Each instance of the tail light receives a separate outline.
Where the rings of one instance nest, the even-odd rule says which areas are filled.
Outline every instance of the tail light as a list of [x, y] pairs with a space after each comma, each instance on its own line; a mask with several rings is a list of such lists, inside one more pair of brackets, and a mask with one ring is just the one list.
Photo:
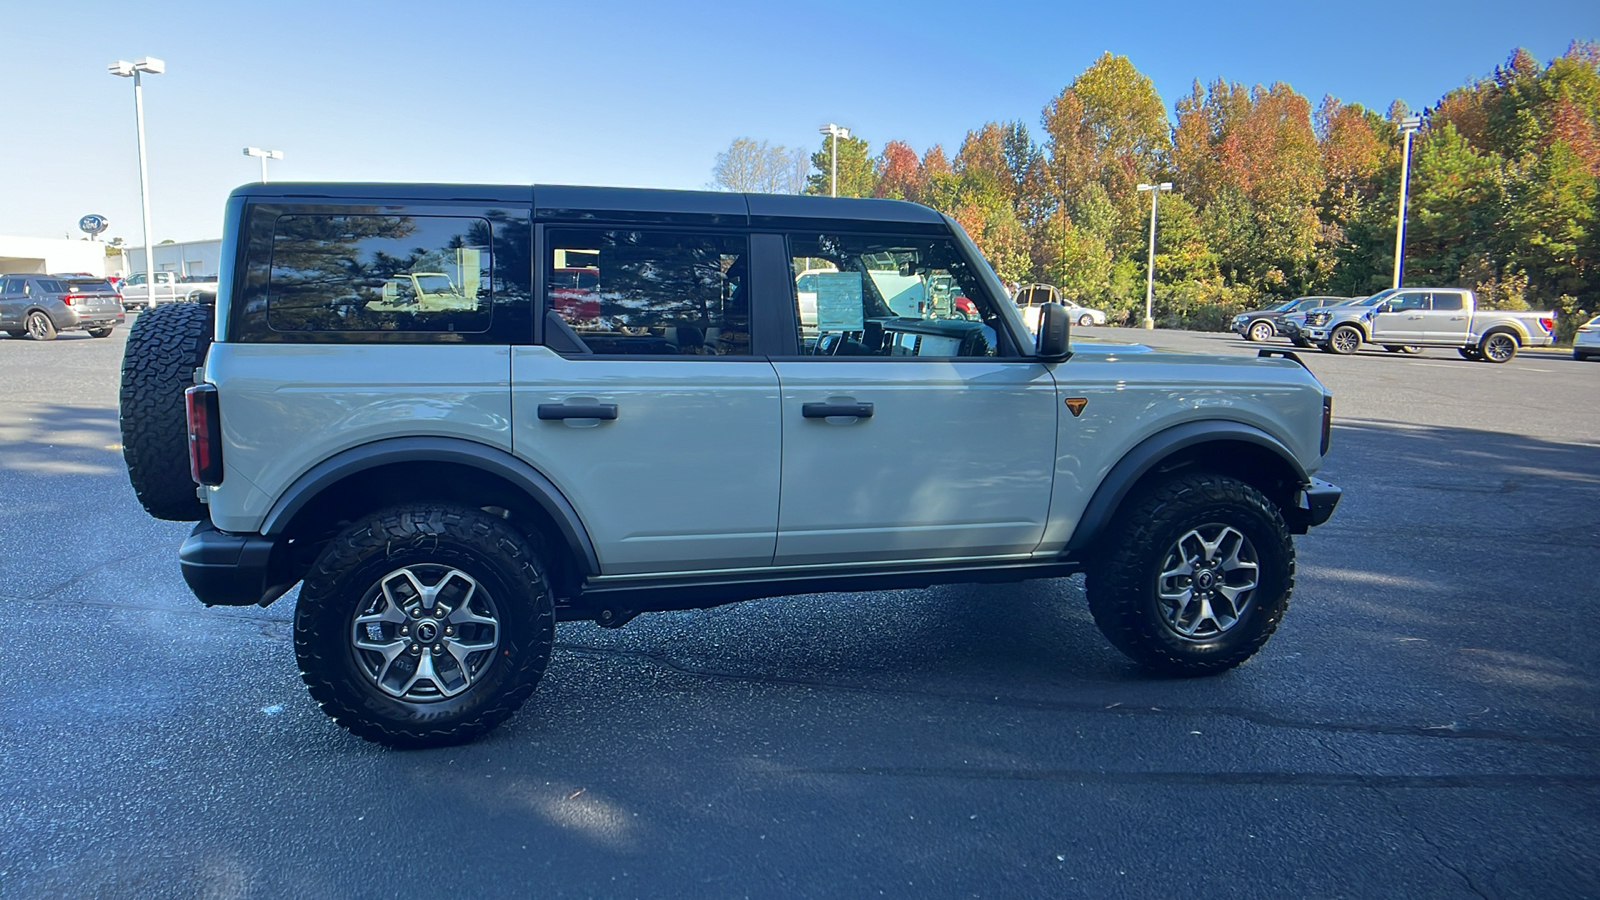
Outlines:
[[188, 442], [191, 477], [197, 484], [212, 486], [221, 484], [223, 476], [221, 431], [217, 388], [210, 384], [202, 384], [188, 388], [185, 393], [188, 428]]
[[1553, 332], [1555, 327], [1555, 320], [1552, 318], [1540, 318], [1539, 322], [1542, 328], [1547, 332]]
[[1324, 396], [1320, 454], [1325, 456], [1329, 450], [1331, 442], [1331, 428], [1333, 399], [1331, 395]]

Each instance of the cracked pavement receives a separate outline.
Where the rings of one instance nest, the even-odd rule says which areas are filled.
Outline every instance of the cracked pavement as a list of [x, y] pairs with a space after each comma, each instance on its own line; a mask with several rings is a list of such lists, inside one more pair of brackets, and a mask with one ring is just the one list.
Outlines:
[[[564, 623], [547, 677], [518, 717], [473, 746], [399, 754], [353, 739], [318, 712], [299, 681], [289, 640], [294, 593], [267, 608], [203, 609], [182, 584], [175, 551], [189, 527], [147, 518], [129, 490], [117, 445], [115, 393], [123, 330], [107, 341], [69, 334], [48, 345], [0, 338], [0, 753], [0, 897], [388, 897], [399, 893], [635, 897], [1394, 897], [1600, 896], [1600, 644], [1587, 629], [1600, 566], [1600, 418], [1592, 399], [1600, 366], [1529, 352], [1503, 367], [1464, 362], [1451, 353], [1304, 357], [1336, 395], [1336, 432], [1324, 476], [1347, 490], [1333, 521], [1300, 539], [1297, 590], [1281, 630], [1257, 657], [1231, 674], [1186, 682], [1148, 677], [1121, 657], [1095, 631], [1078, 580], [762, 600], [704, 611], [648, 614], [617, 631]], [[1089, 330], [1083, 337], [1234, 354], [1256, 351], [1235, 336]]]

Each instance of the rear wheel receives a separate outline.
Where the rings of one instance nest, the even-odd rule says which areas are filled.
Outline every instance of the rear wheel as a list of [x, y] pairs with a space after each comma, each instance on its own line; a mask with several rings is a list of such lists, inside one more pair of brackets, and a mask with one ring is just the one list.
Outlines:
[[1248, 329], [1247, 336], [1250, 340], [1258, 342], [1263, 342], [1268, 340], [1275, 336], [1276, 332], [1275, 328], [1271, 322], [1263, 321], [1259, 321], [1252, 324]]
[[1102, 632], [1121, 651], [1147, 667], [1168, 674], [1201, 675], [1232, 669], [1258, 651], [1275, 631], [1288, 605], [1294, 574], [1294, 546], [1280, 511], [1263, 493], [1236, 479], [1207, 472], [1165, 479], [1130, 497], [1106, 537], [1102, 558], [1089, 572], [1087, 586], [1091, 611]]
[[533, 692], [548, 662], [554, 635], [553, 599], [540, 562], [526, 538], [501, 519], [476, 509], [443, 505], [415, 505], [383, 511], [355, 523], [329, 543], [304, 581], [295, 615], [294, 640], [302, 676], [315, 700], [338, 724], [364, 739], [398, 748], [444, 746], [473, 740], [511, 717]]
[[1484, 360], [1493, 363], [1504, 363], [1514, 358], [1518, 349], [1518, 342], [1513, 335], [1503, 331], [1489, 333], [1481, 341], [1478, 348], [1480, 357]]
[[42, 311], [34, 311], [28, 315], [25, 321], [27, 335], [34, 341], [49, 341], [57, 338], [57, 330], [49, 316]]
[[1333, 352], [1342, 355], [1354, 354], [1359, 349], [1364, 337], [1358, 328], [1348, 325], [1343, 325], [1336, 328], [1330, 336], [1328, 343]]

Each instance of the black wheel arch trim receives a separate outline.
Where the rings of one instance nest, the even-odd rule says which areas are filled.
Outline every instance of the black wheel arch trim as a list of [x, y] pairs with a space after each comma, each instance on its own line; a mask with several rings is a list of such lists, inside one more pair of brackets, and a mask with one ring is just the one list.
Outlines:
[[[1217, 441], [1241, 441], [1262, 447], [1272, 452], [1288, 465], [1304, 487], [1313, 481], [1291, 451], [1278, 439], [1256, 427], [1230, 420], [1203, 420], [1179, 424], [1149, 436], [1125, 453], [1104, 478], [1082, 514], [1064, 551], [1069, 554], [1089, 549], [1108, 526], [1115, 513], [1140, 479], [1174, 454], [1193, 447]], [[1283, 512], [1289, 518], [1291, 509]]]
[[270, 537], [281, 535], [297, 513], [329, 486], [362, 471], [396, 463], [417, 462], [443, 462], [465, 465], [503, 478], [520, 488], [549, 515], [586, 571], [579, 576], [600, 573], [596, 550], [574, 507], [555, 484], [531, 465], [504, 450], [464, 439], [443, 437], [404, 437], [381, 440], [345, 450], [319, 463], [296, 479], [274, 504], [263, 521], [260, 534]]

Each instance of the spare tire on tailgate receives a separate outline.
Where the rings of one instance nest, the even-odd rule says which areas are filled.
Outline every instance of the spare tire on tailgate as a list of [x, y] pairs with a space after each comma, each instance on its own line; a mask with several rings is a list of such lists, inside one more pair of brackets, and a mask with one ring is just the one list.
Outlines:
[[145, 510], [156, 518], [174, 521], [199, 521], [208, 517], [207, 506], [197, 498], [197, 487], [190, 474], [184, 390], [193, 385], [193, 371], [202, 365], [213, 338], [214, 309], [210, 306], [187, 302], [159, 304], [139, 314], [129, 332], [121, 373], [119, 420], [123, 451], [132, 486]]

